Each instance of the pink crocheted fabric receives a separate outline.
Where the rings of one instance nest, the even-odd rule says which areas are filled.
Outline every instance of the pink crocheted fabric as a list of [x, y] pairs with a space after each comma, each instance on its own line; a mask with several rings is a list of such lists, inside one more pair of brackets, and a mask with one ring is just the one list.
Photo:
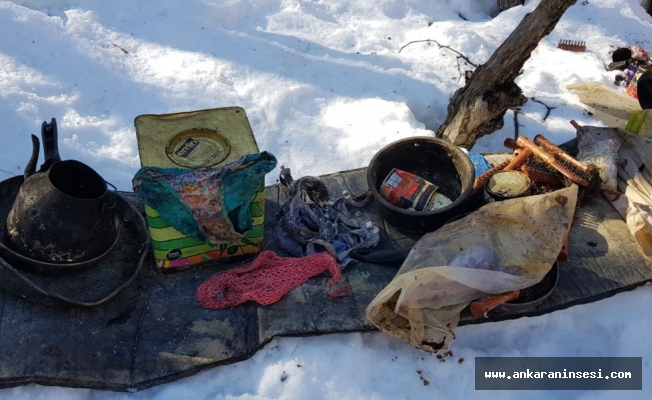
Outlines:
[[312, 277], [328, 271], [333, 275], [328, 283], [326, 289], [330, 296], [334, 297], [346, 295], [350, 289], [350, 285], [341, 285], [342, 277], [340, 268], [336, 260], [327, 253], [320, 253], [300, 258], [280, 257], [271, 251], [263, 251], [248, 265], [215, 274], [199, 286], [196, 293], [196, 297], [203, 307], [209, 309], [221, 309], [238, 305], [250, 300], [254, 301], [262, 305], [267, 305], [277, 302], [292, 289], [302, 284]]

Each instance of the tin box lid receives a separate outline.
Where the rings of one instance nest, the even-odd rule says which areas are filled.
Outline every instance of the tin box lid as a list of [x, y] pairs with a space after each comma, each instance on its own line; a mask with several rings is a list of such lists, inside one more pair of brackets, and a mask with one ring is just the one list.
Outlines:
[[499, 197], [508, 198], [521, 196], [528, 192], [531, 185], [530, 179], [524, 174], [518, 171], [502, 171], [491, 176], [488, 180], [486, 186], [486, 190], [491, 194]]
[[237, 107], [228, 107], [169, 114], [149, 114], [136, 117], [134, 123], [136, 130], [141, 166], [156, 167], [169, 167], [198, 168], [224, 165], [245, 155], [260, 152], [244, 109]]

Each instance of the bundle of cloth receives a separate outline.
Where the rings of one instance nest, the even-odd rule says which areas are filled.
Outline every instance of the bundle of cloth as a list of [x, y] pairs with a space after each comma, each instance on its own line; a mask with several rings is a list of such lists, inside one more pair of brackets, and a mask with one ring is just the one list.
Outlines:
[[614, 84], [627, 87], [634, 77], [635, 74], [639, 67], [648, 67], [652, 66], [652, 55], [640, 46], [629, 46], [616, 49], [612, 54], [612, 62], [608, 65], [607, 70], [612, 71], [616, 70], [620, 71], [615, 77]]
[[330, 195], [325, 184], [318, 177], [306, 176], [294, 181], [290, 169], [281, 165], [280, 182], [290, 190], [290, 196], [279, 211], [279, 222], [276, 229], [278, 244], [283, 250], [296, 257], [306, 256], [325, 251], [335, 258], [341, 266], [346, 266], [354, 260], [349, 256], [353, 250], [374, 248], [380, 240], [379, 229], [362, 211], [352, 211], [368, 204], [371, 198], [368, 192], [360, 198], [350, 196], [338, 198]]

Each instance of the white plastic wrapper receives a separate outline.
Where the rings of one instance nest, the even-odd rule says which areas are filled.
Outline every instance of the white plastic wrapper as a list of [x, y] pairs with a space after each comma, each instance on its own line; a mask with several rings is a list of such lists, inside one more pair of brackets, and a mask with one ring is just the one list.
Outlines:
[[415, 244], [396, 276], [376, 297], [366, 309], [366, 316], [381, 330], [405, 341], [417, 348], [430, 352], [448, 348], [454, 337], [454, 330], [459, 322], [460, 312], [473, 300], [510, 291], [523, 289], [539, 282], [549, 271], [561, 250], [564, 239], [569, 232], [577, 199], [577, 185], [551, 193], [491, 203], [466, 217], [425, 235]]
[[[616, 164], [608, 163], [616, 168], [615, 187], [608, 185], [603, 184], [603, 194], [626, 222], [629, 230], [647, 256], [652, 256], [652, 139], [633, 134], [620, 129], [595, 127], [582, 127], [578, 132], [578, 136], [585, 139], [577, 141], [580, 147], [580, 153], [594, 153], [596, 149], [606, 152], [600, 158], [612, 160], [613, 156], [607, 146], [600, 148], [591, 147], [593, 142], [590, 138], [599, 138], [602, 143], [608, 142], [607, 138], [615, 143], [620, 143]], [[609, 175], [611, 180], [613, 172], [609, 171]], [[588, 146], [588, 149], [581, 146]]]
[[596, 165], [600, 170], [600, 177], [603, 181], [602, 185], [612, 190], [616, 190], [617, 184], [617, 170], [618, 152], [621, 146], [621, 140], [615, 135], [610, 135], [601, 130], [581, 130], [578, 131], [578, 160], [585, 165], [592, 163]]

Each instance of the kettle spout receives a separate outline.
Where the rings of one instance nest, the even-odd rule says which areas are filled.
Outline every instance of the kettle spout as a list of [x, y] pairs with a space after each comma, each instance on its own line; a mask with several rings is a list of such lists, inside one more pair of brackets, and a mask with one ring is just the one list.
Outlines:
[[40, 148], [40, 144], [39, 140], [36, 135], [31, 135], [32, 140], [32, 144], [33, 148], [31, 157], [24, 171], [24, 178], [26, 179], [30, 176], [34, 174], [36, 170], [36, 165], [38, 161], [39, 154]]

